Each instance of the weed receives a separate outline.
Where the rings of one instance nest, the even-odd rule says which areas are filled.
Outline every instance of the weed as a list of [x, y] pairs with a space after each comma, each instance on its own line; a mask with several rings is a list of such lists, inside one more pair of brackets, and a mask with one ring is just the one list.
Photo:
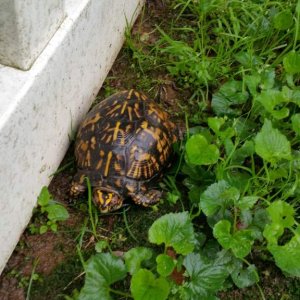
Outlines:
[[39, 225], [37, 226], [34, 222], [30, 224], [29, 229], [32, 234], [38, 233], [42, 234], [46, 232], [50, 229], [51, 231], [56, 232], [58, 228], [58, 222], [67, 220], [69, 216], [68, 212], [63, 205], [53, 200], [51, 195], [49, 192], [47, 187], [43, 187], [40, 194], [38, 198], [38, 208], [35, 209], [37, 214], [39, 212], [42, 214], [46, 214], [46, 220], [46, 224]]

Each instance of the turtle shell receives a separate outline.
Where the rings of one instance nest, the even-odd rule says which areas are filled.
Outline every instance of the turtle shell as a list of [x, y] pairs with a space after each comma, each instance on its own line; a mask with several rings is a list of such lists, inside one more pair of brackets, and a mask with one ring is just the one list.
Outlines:
[[152, 101], [144, 95], [134, 90], [117, 93], [104, 100], [97, 105], [89, 112], [79, 128], [75, 145], [75, 156], [79, 173], [89, 177], [92, 186], [100, 186], [114, 189], [123, 195], [127, 192], [135, 192], [146, 184], [150, 182], [161, 173], [164, 167], [168, 165], [172, 152], [172, 145], [177, 139], [175, 132], [176, 127], [169, 119], [169, 115], [160, 108], [156, 103]]

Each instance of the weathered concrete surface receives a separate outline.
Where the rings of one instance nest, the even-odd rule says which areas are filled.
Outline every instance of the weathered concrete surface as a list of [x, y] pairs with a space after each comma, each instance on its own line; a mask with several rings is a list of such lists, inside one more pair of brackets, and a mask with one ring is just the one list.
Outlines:
[[64, 9], [64, 0], [49, 0], [45, 1], [35, 0], [0, 0], [0, 63], [6, 65], [25, 70], [29, 69], [34, 61], [45, 47], [58, 28], [61, 24], [65, 16]]
[[7, 67], [0, 67], [0, 189], [1, 193], [0, 202], [0, 273], [11, 254], [30, 218], [39, 193], [43, 185], [47, 185], [50, 181], [49, 175], [55, 171], [62, 159], [69, 145], [68, 135], [71, 131], [71, 124], [75, 128], [79, 121], [87, 111], [98, 90], [101, 86], [116, 56], [122, 45], [127, 20], [133, 20], [139, 11], [141, 0], [66, 0], [66, 7], [67, 17], [30, 70], [26, 72]]

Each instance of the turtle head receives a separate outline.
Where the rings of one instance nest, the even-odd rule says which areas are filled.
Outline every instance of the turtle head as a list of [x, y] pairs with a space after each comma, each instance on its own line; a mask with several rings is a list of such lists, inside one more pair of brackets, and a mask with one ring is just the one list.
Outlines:
[[123, 203], [123, 198], [116, 192], [115, 191], [101, 188], [94, 188], [93, 195], [93, 200], [96, 206], [100, 209], [101, 213], [106, 213], [117, 210], [122, 207]]

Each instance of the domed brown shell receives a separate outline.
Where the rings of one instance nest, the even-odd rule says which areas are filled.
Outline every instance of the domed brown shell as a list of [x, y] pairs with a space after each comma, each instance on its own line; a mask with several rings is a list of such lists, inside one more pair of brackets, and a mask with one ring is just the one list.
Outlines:
[[171, 122], [168, 114], [159, 107], [156, 103], [137, 91], [131, 90], [117, 93], [104, 100], [97, 105], [89, 112], [79, 128], [75, 145], [75, 155], [79, 174], [82, 174], [89, 177], [92, 186], [100, 185], [104, 187], [113, 188], [123, 195], [127, 191], [134, 192], [160, 174], [164, 167], [168, 165], [172, 152], [172, 144], [177, 140], [175, 124]]

